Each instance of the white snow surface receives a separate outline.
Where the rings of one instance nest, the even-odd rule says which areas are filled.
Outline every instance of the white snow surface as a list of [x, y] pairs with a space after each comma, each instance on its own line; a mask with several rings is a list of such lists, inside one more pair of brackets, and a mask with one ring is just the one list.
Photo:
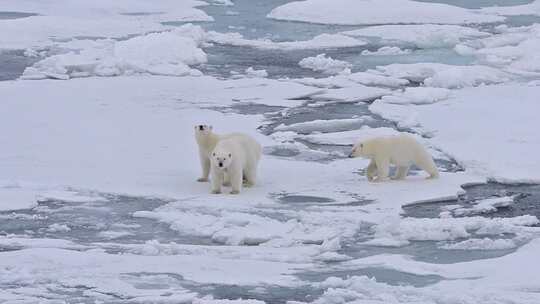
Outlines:
[[504, 20], [503, 17], [485, 14], [475, 11], [439, 3], [425, 3], [408, 0], [388, 0], [383, 2], [375, 0], [338, 0], [329, 2], [325, 0], [306, 0], [287, 3], [274, 9], [268, 14], [269, 19], [286, 20], [328, 24], [355, 25], [384, 24], [420, 24], [425, 23], [448, 24], [462, 24], [495, 22]]

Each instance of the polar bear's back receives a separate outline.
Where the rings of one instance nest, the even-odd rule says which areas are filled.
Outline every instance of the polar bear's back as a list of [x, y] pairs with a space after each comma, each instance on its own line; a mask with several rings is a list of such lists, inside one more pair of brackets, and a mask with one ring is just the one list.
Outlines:
[[223, 135], [215, 148], [226, 149], [234, 153], [239, 158], [249, 163], [258, 161], [261, 157], [262, 149], [261, 145], [254, 139], [250, 136], [246, 134], [240, 133], [228, 133], [230, 134]]

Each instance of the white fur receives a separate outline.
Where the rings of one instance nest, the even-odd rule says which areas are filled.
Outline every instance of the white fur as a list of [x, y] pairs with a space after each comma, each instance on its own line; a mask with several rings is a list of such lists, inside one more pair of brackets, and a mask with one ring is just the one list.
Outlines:
[[405, 134], [399, 134], [399, 135], [379, 137], [356, 143], [351, 152], [350, 157], [362, 157], [372, 159], [366, 171], [367, 178], [371, 181], [381, 181], [388, 178], [390, 164], [396, 165], [397, 169], [393, 179], [403, 179], [407, 176], [410, 166], [413, 164], [430, 174], [429, 178], [435, 178], [439, 176], [438, 170], [431, 156], [424, 147], [416, 139], [409, 135]]
[[199, 149], [199, 155], [202, 171], [202, 176], [196, 181], [203, 182], [208, 181], [210, 170], [210, 153], [212, 152], [220, 138], [220, 136], [212, 131], [212, 126], [206, 125], [195, 125], [195, 136]]
[[228, 175], [232, 189], [231, 194], [236, 194], [240, 192], [244, 178], [248, 186], [255, 185], [257, 174], [257, 166], [261, 156], [261, 146], [254, 139], [247, 135], [236, 133], [224, 138], [220, 139], [216, 145], [211, 155], [211, 175], [212, 193], [221, 193], [221, 187]]

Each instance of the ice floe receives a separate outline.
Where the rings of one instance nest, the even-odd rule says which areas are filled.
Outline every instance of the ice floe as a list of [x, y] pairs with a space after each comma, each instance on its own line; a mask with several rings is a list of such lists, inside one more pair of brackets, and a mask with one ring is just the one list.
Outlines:
[[190, 68], [189, 66], [206, 62], [207, 57], [200, 47], [201, 41], [196, 38], [201, 36], [202, 29], [197, 26], [186, 25], [178, 29], [165, 32], [148, 34], [121, 41], [107, 40], [101, 40], [93, 42], [88, 46], [79, 50], [75, 49], [66, 54], [61, 54], [48, 57], [27, 68], [21, 77], [25, 79], [41, 79], [45, 78], [66, 79], [74, 77], [103, 76], [115, 76], [127, 74], [144, 73], [159, 75], [183, 76], [188, 75], [201, 75], [199, 71]]
[[380, 39], [382, 43], [386, 43], [411, 46], [419, 48], [433, 48], [452, 47], [463, 41], [473, 39], [488, 37], [490, 34], [474, 28], [456, 25], [427, 24], [417, 25], [405, 25], [388, 25], [372, 26], [354, 30], [348, 31], [341, 33], [349, 36], [366, 38], [368, 37]]
[[450, 5], [437, 3], [428, 3], [405, 0], [388, 0], [383, 3], [375, 0], [338, 0], [331, 3], [324, 0], [307, 0], [288, 3], [274, 9], [268, 14], [269, 18], [284, 20], [329, 24], [356, 25], [375, 24], [416, 24], [425, 23], [448, 24], [465, 24], [495, 22], [505, 20], [498, 16], [483, 14], [479, 12]]

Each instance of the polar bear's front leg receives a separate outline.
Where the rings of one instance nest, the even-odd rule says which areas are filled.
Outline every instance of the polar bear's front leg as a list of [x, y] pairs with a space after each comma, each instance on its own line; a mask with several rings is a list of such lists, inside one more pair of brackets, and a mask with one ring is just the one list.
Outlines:
[[223, 181], [222, 185], [226, 187], [229, 187], [231, 185], [230, 178], [229, 174], [228, 173], [224, 173], [223, 176]]
[[211, 164], [207, 154], [202, 152], [199, 152], [200, 160], [202, 171], [202, 177], [196, 180], [199, 182], [207, 182], [209, 176]]
[[219, 171], [221, 170], [213, 169], [212, 171], [211, 186], [212, 190], [211, 191], [212, 194], [217, 194], [221, 193], [221, 189], [223, 181], [223, 172]]
[[377, 168], [375, 161], [372, 158], [366, 170], [366, 175], [369, 182], [370, 180], [370, 182], [374, 180], [376, 176]]
[[379, 182], [383, 181], [389, 177], [389, 168], [390, 162], [388, 158], [378, 157], [375, 160], [376, 165], [377, 169], [377, 178], [373, 181], [375, 182]]
[[240, 169], [234, 170], [230, 170], [229, 175], [230, 180], [232, 189], [231, 194], [239, 194], [242, 186], [243, 176], [241, 167]]

